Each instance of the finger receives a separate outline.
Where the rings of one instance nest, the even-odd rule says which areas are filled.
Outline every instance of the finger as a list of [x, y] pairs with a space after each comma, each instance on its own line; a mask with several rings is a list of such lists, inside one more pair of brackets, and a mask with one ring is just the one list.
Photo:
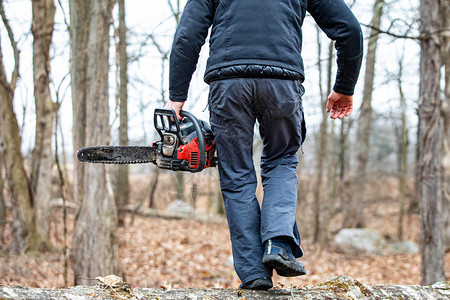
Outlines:
[[352, 113], [353, 109], [353, 104], [350, 104], [348, 108], [345, 116], [347, 117]]
[[337, 114], [336, 110], [332, 110], [330, 114], [330, 118], [332, 119], [336, 119]]
[[336, 106], [335, 108], [334, 106], [329, 109], [330, 114], [330, 118], [332, 118], [333, 119], [336, 112]]
[[341, 119], [347, 114], [348, 108], [343, 108], [341, 112], [338, 117], [340, 119]]
[[327, 100], [326, 111], [328, 114], [330, 112], [332, 108], [332, 105], [329, 100], [328, 102]]
[[340, 118], [338, 117], [342, 114], [343, 108], [341, 107], [337, 107], [335, 114], [335, 118]]
[[345, 117], [347, 117], [351, 114], [352, 110], [351, 108], [347, 110], [345, 114]]

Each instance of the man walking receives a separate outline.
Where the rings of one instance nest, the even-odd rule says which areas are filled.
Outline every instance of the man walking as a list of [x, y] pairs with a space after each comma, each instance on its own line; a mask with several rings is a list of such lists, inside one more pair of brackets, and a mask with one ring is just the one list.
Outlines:
[[[242, 282], [241, 288], [266, 290], [273, 286], [271, 278], [274, 269], [280, 276], [297, 276], [306, 274], [305, 268], [296, 258], [303, 256], [296, 221], [298, 149], [303, 142], [306, 132], [302, 104], [304, 69], [301, 56], [302, 46], [302, 26], [307, 10], [329, 38], [336, 41], [338, 69], [333, 91], [328, 98], [327, 109], [332, 119], [341, 118], [350, 114], [353, 108], [353, 94], [362, 61], [362, 33], [358, 21], [342, 0], [188, 0], [174, 38], [170, 60], [170, 100], [166, 107], [174, 109], [180, 119], [179, 113], [186, 99], [192, 75], [196, 67], [200, 51], [211, 27], [210, 52], [204, 79], [210, 86], [209, 100], [210, 121], [215, 137], [219, 162], [220, 181], [231, 238], [235, 270]], [[256, 120], [260, 123], [259, 129], [263, 144], [261, 163], [261, 176], [264, 193], [261, 208], [255, 194], [257, 181], [252, 158], [253, 133]]]

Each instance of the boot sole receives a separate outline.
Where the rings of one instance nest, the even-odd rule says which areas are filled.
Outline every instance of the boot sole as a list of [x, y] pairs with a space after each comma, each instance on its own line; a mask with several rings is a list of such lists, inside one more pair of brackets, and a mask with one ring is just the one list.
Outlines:
[[268, 268], [275, 269], [279, 276], [288, 277], [292, 277], [304, 275], [307, 273], [304, 267], [300, 262], [296, 261], [286, 260], [277, 254], [267, 254], [263, 256], [262, 263]]
[[240, 286], [241, 289], [260, 290], [267, 290], [272, 288], [273, 287], [273, 283], [269, 281], [261, 281], [257, 282], [254, 282], [251, 284], [247, 286]]

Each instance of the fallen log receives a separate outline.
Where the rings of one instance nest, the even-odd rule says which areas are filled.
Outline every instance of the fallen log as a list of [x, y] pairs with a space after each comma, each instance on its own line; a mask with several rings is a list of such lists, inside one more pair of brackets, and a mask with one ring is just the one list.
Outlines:
[[315, 286], [296, 289], [280, 289], [265, 291], [256, 291], [236, 289], [162, 289], [132, 288], [125, 283], [112, 285], [99, 284], [95, 286], [79, 286], [57, 290], [49, 289], [18, 287], [0, 287], [0, 299], [37, 299], [70, 299], [74, 300], [91, 299], [167, 299], [175, 300], [180, 299], [219, 299], [223, 300], [250, 299], [266, 300], [273, 299], [313, 299], [317, 300], [328, 299], [450, 299], [450, 282], [442, 282], [429, 286], [407, 285], [386, 285], [382, 284], [366, 285], [346, 276], [337, 276]]

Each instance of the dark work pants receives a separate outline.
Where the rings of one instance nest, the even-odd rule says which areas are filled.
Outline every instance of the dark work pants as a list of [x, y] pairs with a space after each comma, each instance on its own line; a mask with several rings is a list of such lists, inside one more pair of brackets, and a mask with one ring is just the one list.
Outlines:
[[[298, 182], [297, 178], [298, 150], [302, 142], [302, 126], [303, 116], [301, 98], [303, 91], [300, 81], [265, 78], [239, 78], [215, 81], [210, 84], [209, 105], [211, 126], [214, 132], [219, 162], [218, 166], [221, 186], [231, 239], [235, 269], [243, 284], [258, 278], [272, 276], [272, 270], [266, 269], [262, 263], [263, 243], [269, 239], [279, 236], [287, 236], [292, 238], [294, 256], [299, 257], [303, 255], [300, 245], [300, 239], [296, 222], [296, 209]], [[261, 176], [264, 193], [261, 209], [255, 194], [257, 182], [252, 155], [254, 128], [257, 119], [259, 123], [259, 131], [264, 145], [261, 160]]]

